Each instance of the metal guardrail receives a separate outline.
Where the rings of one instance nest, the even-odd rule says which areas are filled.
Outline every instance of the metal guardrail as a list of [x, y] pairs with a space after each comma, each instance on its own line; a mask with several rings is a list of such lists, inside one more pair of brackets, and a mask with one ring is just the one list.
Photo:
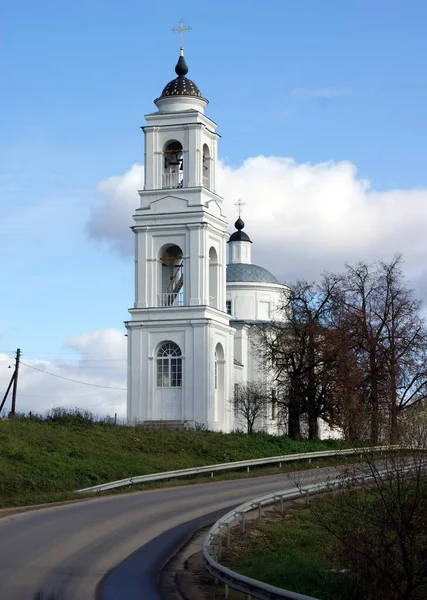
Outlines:
[[346, 455], [356, 455], [365, 452], [378, 452], [399, 449], [401, 446], [375, 446], [377, 447], [312, 452], [308, 453], [291, 454], [280, 456], [270, 457], [210, 465], [177, 470], [137, 476], [111, 482], [77, 490], [74, 493], [95, 493], [132, 485], [150, 482], [184, 477], [206, 473], [210, 473], [212, 478], [214, 472], [244, 468], [249, 472], [251, 467], [278, 464], [280, 467], [283, 462], [291, 462], [301, 460], [307, 460], [311, 461], [312, 459]]
[[282, 515], [284, 508], [284, 501], [292, 500], [311, 493], [319, 493], [328, 489], [342, 480], [337, 479], [324, 483], [308, 485], [296, 490], [288, 490], [276, 492], [253, 499], [242, 504], [227, 513], [214, 524], [209, 531], [202, 545], [202, 552], [204, 564], [211, 575], [225, 584], [225, 598], [228, 598], [228, 591], [229, 587], [248, 595], [248, 599], [252, 597], [263, 600], [277, 600], [281, 599], [292, 600], [318, 600], [318, 599], [273, 586], [269, 584], [250, 578], [235, 572], [219, 564], [221, 557], [223, 535], [222, 531], [225, 526], [227, 530], [226, 537], [228, 546], [230, 542], [230, 527], [233, 522], [240, 518], [243, 532], [245, 528], [245, 514], [258, 509], [261, 518], [261, 508], [280, 502]]
[[[258, 509], [259, 519], [261, 519], [261, 508], [280, 502], [282, 516], [284, 512], [284, 502], [306, 496], [307, 500], [310, 494], [317, 494], [356, 479], [362, 482], [369, 482], [374, 480], [373, 474], [362, 473], [354, 477], [343, 478], [339, 477], [335, 479], [304, 486], [294, 490], [288, 490], [275, 492], [253, 499], [242, 504], [225, 514], [211, 527], [202, 545], [203, 564], [210, 574], [225, 585], [225, 598], [228, 598], [229, 587], [247, 594], [247, 598], [255, 598], [261, 600], [318, 600], [317, 598], [289, 591], [239, 574], [220, 564], [223, 538], [222, 530], [226, 527], [226, 543], [230, 546], [230, 530], [232, 522], [241, 519], [242, 531], [245, 531], [245, 514]], [[402, 471], [410, 473], [414, 465], [410, 464], [403, 467]], [[387, 469], [377, 471], [380, 476], [387, 474]], [[427, 468], [427, 461], [423, 461], [422, 469]], [[399, 445], [388, 448], [399, 449]]]

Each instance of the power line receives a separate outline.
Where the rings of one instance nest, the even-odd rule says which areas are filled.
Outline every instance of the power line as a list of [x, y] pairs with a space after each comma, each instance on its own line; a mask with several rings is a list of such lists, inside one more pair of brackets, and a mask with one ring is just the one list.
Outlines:
[[[45, 352], [29, 351], [25, 351], [25, 355], [91, 355], [112, 356], [117, 355], [121, 356], [126, 357], [126, 352], [86, 352], [77, 350], [75, 351], [69, 350], [71, 351], [53, 352]], [[0, 350], [0, 353], [10, 354], [11, 353], [15, 353], [15, 350]], [[116, 360], [115, 358], [111, 360]]]
[[20, 361], [20, 365], [21, 364], [27, 367], [48, 375], [75, 383], [101, 388], [108, 389], [127, 391], [126, 388], [121, 388], [102, 385], [79, 381], [48, 372], [33, 366], [27, 364]]

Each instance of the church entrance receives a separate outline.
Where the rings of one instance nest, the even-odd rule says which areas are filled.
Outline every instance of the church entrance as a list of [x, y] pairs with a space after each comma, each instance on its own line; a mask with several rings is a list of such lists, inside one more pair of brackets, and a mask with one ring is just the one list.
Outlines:
[[177, 389], [171, 389], [159, 388], [156, 390], [155, 407], [155, 411], [154, 420], [169, 420], [176, 421], [182, 419], [182, 410], [181, 412], [182, 397], [181, 388]]
[[181, 350], [177, 344], [171, 341], [166, 341], [161, 344], [158, 350], [157, 355], [156, 373], [157, 381], [154, 406], [154, 420], [182, 420], [182, 355]]

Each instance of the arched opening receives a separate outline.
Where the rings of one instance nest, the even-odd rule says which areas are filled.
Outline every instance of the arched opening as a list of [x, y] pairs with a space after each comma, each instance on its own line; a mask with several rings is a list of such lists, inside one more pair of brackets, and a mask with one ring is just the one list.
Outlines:
[[215, 248], [211, 247], [209, 251], [209, 305], [218, 309], [218, 256]]
[[165, 388], [174, 387], [182, 387], [182, 355], [180, 347], [175, 343], [171, 341], [166, 341], [161, 344], [157, 353], [157, 387]]
[[158, 306], [162, 307], [179, 306], [184, 306], [184, 279], [183, 256], [183, 252], [181, 248], [174, 244], [170, 244], [161, 248], [159, 259], [161, 272], [160, 273], [160, 289], [158, 295]]
[[163, 172], [163, 181], [162, 185], [163, 189], [174, 189], [183, 187], [183, 149], [181, 143], [175, 140], [173, 140], [166, 143], [163, 150], [164, 159]]
[[214, 359], [214, 421], [223, 420], [224, 416], [224, 392], [225, 370], [225, 356], [223, 346], [219, 343], [215, 346]]
[[203, 148], [203, 186], [210, 190], [211, 184], [211, 160], [210, 151], [208, 145], [204, 143]]
[[182, 353], [180, 347], [174, 342], [169, 340], [161, 343], [158, 348], [156, 355], [155, 366], [156, 371], [155, 375], [156, 387], [154, 411], [154, 419], [159, 420], [180, 420], [182, 416]]

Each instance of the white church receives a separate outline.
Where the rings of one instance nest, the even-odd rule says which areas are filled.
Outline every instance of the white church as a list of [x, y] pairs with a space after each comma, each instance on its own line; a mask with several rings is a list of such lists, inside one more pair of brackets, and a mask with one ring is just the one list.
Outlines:
[[[261, 380], [266, 374], [258, 357], [254, 327], [282, 316], [276, 311], [287, 289], [266, 269], [251, 262], [251, 242], [239, 215], [231, 236], [226, 232], [228, 223], [222, 209], [223, 200], [217, 191], [217, 124], [204, 114], [208, 103], [195, 84], [186, 77], [188, 70], [182, 46], [175, 70], [177, 77], [168, 83], [155, 101], [157, 111], [145, 116], [145, 187], [139, 192], [140, 206], [134, 214], [135, 254], [135, 301], [126, 325], [128, 340], [128, 421], [139, 422], [202, 425], [208, 429], [227, 432], [242, 426], [231, 404], [234, 392], [239, 383]], [[275, 433], [278, 427], [273, 409], [258, 426]]]

